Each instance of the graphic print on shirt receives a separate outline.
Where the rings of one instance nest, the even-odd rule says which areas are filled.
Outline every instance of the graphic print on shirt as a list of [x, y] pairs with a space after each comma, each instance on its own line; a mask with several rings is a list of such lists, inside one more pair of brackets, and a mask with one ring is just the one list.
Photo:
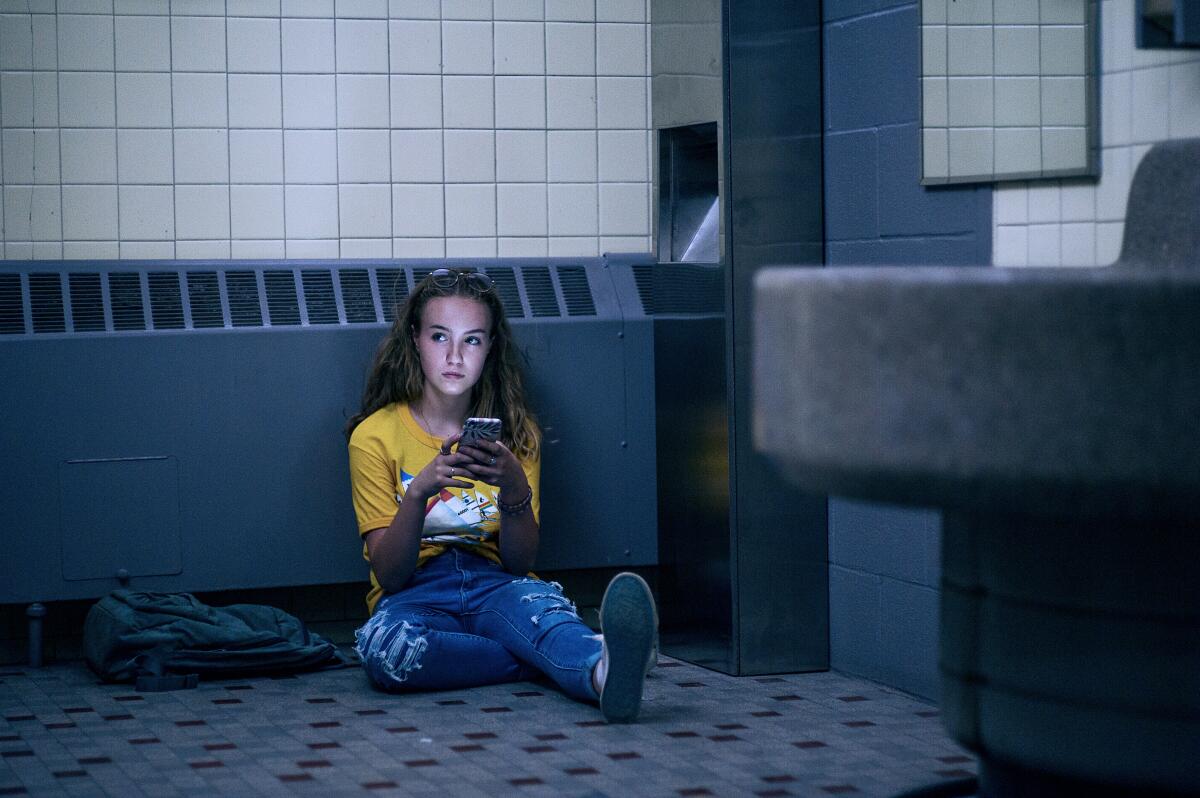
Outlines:
[[[427, 506], [422, 534], [423, 539], [438, 542], [458, 542], [477, 543], [494, 537], [497, 524], [496, 508], [491, 496], [477, 489], [464, 489], [458, 495], [443, 487], [438, 495], [430, 499]], [[400, 469], [401, 484], [405, 494], [414, 476]], [[402, 501], [402, 495], [397, 494], [397, 502]]]

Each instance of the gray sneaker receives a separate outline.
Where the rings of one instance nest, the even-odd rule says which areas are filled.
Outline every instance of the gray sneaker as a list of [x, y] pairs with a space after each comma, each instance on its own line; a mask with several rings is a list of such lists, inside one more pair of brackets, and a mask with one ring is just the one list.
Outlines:
[[607, 669], [604, 686], [600, 696], [600, 706], [605, 719], [612, 723], [629, 723], [636, 719], [642, 698], [645, 676], [656, 648], [658, 619], [652, 594], [645, 580], [633, 573], [623, 572], [614, 577], [607, 587], [601, 606], [601, 625]]

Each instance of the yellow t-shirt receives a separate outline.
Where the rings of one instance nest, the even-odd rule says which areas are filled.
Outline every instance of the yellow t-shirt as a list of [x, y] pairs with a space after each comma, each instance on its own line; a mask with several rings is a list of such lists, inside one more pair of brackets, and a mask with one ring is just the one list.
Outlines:
[[[406, 404], [392, 403], [371, 414], [354, 429], [349, 444], [349, 460], [353, 502], [360, 536], [375, 529], [389, 527], [409, 483], [440, 452], [441, 440], [424, 432]], [[496, 500], [498, 488], [477, 481], [471, 489], [448, 488], [430, 499], [427, 506], [417, 566], [446, 551], [449, 546], [460, 546], [500, 564], [498, 542], [500, 515]], [[533, 459], [521, 463], [533, 492], [532, 509], [536, 520], [540, 512], [539, 489], [540, 461]], [[370, 577], [372, 586], [367, 598], [368, 610], [373, 611], [383, 591], [372, 570]], [[369, 562], [368, 551], [364, 540], [363, 557]]]

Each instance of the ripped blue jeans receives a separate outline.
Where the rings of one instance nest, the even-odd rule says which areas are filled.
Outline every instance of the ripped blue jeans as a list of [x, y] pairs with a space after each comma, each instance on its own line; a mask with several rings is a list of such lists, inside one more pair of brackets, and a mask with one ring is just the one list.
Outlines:
[[402, 591], [382, 595], [371, 618], [356, 633], [357, 649], [371, 683], [380, 690], [399, 691], [451, 689], [524, 680], [544, 673], [570, 697], [594, 703], [598, 698], [591, 681], [592, 669], [601, 656], [602, 643], [588, 626], [583, 623], [557, 583], [514, 576], [495, 563], [477, 555], [452, 548], [418, 568]]

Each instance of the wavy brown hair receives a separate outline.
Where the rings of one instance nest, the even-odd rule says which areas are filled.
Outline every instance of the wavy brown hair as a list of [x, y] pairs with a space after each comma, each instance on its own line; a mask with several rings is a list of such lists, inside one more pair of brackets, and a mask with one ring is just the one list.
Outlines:
[[[421, 329], [423, 312], [429, 301], [439, 297], [462, 296], [481, 302], [491, 313], [491, 347], [479, 379], [472, 390], [469, 416], [500, 418], [502, 422], [501, 441], [521, 459], [536, 457], [540, 451], [541, 435], [535, 418], [527, 404], [517, 350], [496, 287], [481, 291], [467, 280], [459, 278], [453, 286], [444, 288], [437, 285], [430, 276], [426, 276], [403, 303], [398, 303], [394, 310], [394, 321], [387, 335], [377, 348], [364, 391], [361, 411], [349, 419], [345, 428], [347, 439], [365, 418], [387, 405], [398, 402], [408, 404], [420, 399], [423, 393], [425, 379], [413, 334]], [[455, 268], [461, 274], [471, 273], [471, 269]]]

